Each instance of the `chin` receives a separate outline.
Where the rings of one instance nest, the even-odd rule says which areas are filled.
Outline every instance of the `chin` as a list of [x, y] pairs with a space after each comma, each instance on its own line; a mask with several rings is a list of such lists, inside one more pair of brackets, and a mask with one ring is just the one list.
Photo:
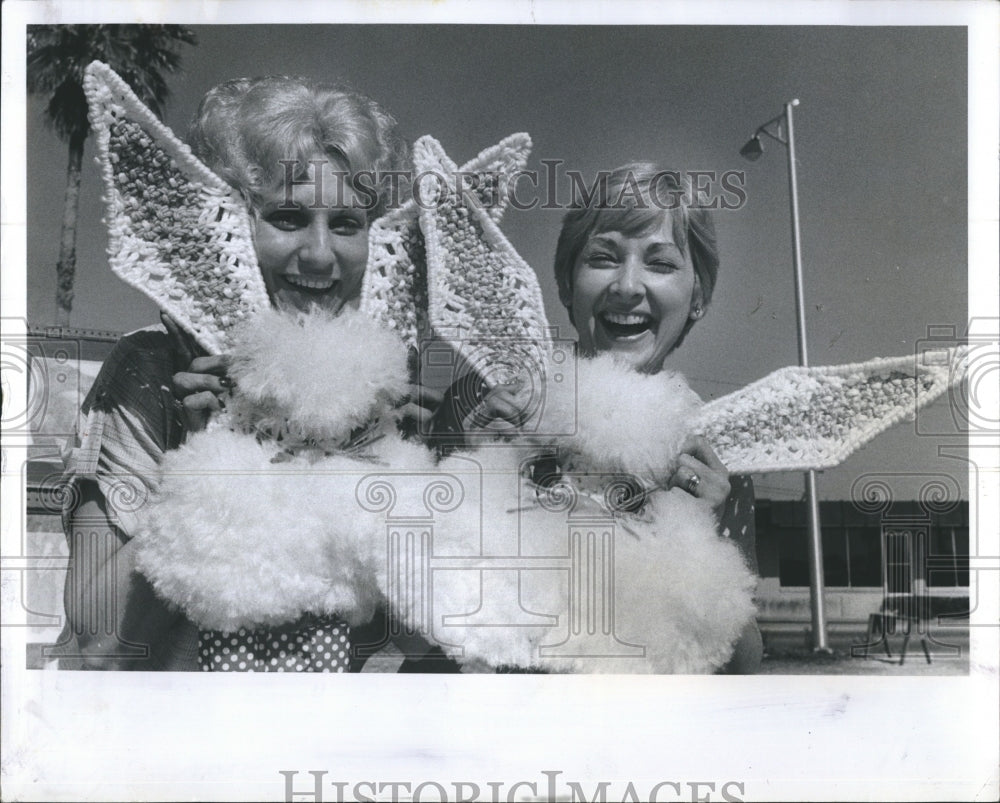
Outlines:
[[610, 353], [616, 356], [620, 362], [627, 364], [639, 370], [654, 357], [656, 349], [656, 341], [654, 333], [648, 332], [636, 338], [618, 338], [609, 336], [603, 332], [596, 332], [593, 356], [603, 353]]
[[619, 363], [626, 364], [638, 370], [645, 365], [651, 355], [644, 350], [638, 350], [625, 347], [616, 344], [607, 347], [598, 349], [597, 354], [601, 354], [608, 353], [614, 355], [616, 359]]

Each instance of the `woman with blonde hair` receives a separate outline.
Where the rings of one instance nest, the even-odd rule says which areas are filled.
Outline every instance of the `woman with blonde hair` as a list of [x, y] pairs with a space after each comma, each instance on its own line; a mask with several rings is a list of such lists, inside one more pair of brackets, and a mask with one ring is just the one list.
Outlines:
[[[283, 627], [223, 634], [202, 631], [154, 593], [148, 581], [135, 568], [132, 535], [142, 511], [120, 503], [123, 498], [144, 499], [158, 486], [160, 462], [220, 407], [229, 386], [226, 355], [204, 356], [168, 317], [163, 328], [147, 329], [123, 337], [109, 356], [82, 407], [88, 421], [68, 474], [72, 489], [64, 516], [71, 546], [66, 589], [67, 633], [60, 643], [61, 667], [98, 669], [351, 671], [361, 663], [350, 651], [351, 629], [335, 617], [309, 616]], [[271, 306], [282, 309], [336, 311], [357, 304], [368, 254], [368, 226], [392, 201], [388, 187], [360, 180], [366, 175], [386, 174], [406, 168], [409, 153], [392, 117], [370, 98], [342, 86], [293, 77], [274, 76], [231, 80], [207, 92], [187, 134], [193, 154], [240, 193], [247, 203], [257, 261]], [[197, 260], [199, 243], [192, 231], [157, 218], [149, 223], [164, 229], [159, 236], [176, 241], [177, 251]], [[184, 187], [157, 187], [183, 204]]]

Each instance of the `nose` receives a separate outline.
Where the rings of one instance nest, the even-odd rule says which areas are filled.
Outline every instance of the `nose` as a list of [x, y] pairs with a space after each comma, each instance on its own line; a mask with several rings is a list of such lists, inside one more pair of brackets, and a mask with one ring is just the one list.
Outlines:
[[338, 261], [334, 247], [334, 237], [325, 223], [321, 225], [311, 225], [303, 231], [303, 242], [298, 252], [298, 266], [300, 271], [305, 274], [339, 279], [340, 275]]
[[615, 277], [609, 289], [611, 294], [622, 300], [632, 302], [638, 301], [642, 297], [643, 289], [641, 267], [637, 259], [627, 258], [618, 269]]

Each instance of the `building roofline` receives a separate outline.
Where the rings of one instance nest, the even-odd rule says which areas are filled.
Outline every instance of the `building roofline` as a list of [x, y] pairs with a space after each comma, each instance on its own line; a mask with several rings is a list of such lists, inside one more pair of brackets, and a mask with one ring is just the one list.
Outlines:
[[92, 341], [113, 343], [118, 341], [123, 334], [115, 331], [52, 325], [46, 326], [28, 325], [27, 330], [28, 337], [40, 337], [50, 339], [82, 339]]

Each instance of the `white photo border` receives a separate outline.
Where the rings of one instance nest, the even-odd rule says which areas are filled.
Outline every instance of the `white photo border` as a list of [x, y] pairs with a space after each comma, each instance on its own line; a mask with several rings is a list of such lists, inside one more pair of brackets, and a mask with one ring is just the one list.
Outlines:
[[[22, 629], [4, 627], [2, 694], [3, 794], [10, 800], [249, 800], [286, 799], [282, 770], [295, 771], [296, 800], [312, 787], [309, 771], [325, 771], [324, 799], [337, 800], [334, 781], [347, 783], [346, 795], [357, 782], [438, 782], [454, 796], [455, 783], [501, 783], [501, 800], [517, 781], [536, 784], [517, 791], [544, 800], [548, 773], [557, 773], [563, 794], [572, 780], [590, 795], [601, 780], [622, 791], [630, 781], [640, 798], [658, 782], [680, 783], [683, 794], [660, 799], [692, 799], [690, 783], [708, 783], [693, 792], [719, 800], [725, 782], [743, 783], [729, 792], [743, 800], [906, 799], [990, 800], [998, 795], [998, 582], [1000, 567], [997, 444], [993, 439], [970, 483], [982, 554], [972, 558], [978, 593], [969, 677], [898, 678], [841, 676], [675, 677], [356, 675], [331, 680], [315, 676], [218, 675], [26, 672]], [[678, 23], [869, 25], [906, 24], [969, 26], [969, 319], [1000, 319], [998, 277], [998, 7], [991, 2], [616, 3], [576, 2], [410, 2], [398, 3], [340, 2], [335, 13], [339, 22], [637, 23], [668, 20]], [[24, 26], [30, 22], [138, 21], [224, 23], [272, 20], [289, 7], [272, 3], [10, 3], [3, 5], [3, 338], [24, 336], [11, 321], [24, 317], [26, 247]], [[20, 472], [16, 450], [4, 449], [3, 555], [19, 534]], [[295, 4], [295, 22], [330, 19], [327, 4]], [[24, 394], [23, 377], [4, 376], [4, 396]], [[3, 607], [16, 607], [5, 572]]]

